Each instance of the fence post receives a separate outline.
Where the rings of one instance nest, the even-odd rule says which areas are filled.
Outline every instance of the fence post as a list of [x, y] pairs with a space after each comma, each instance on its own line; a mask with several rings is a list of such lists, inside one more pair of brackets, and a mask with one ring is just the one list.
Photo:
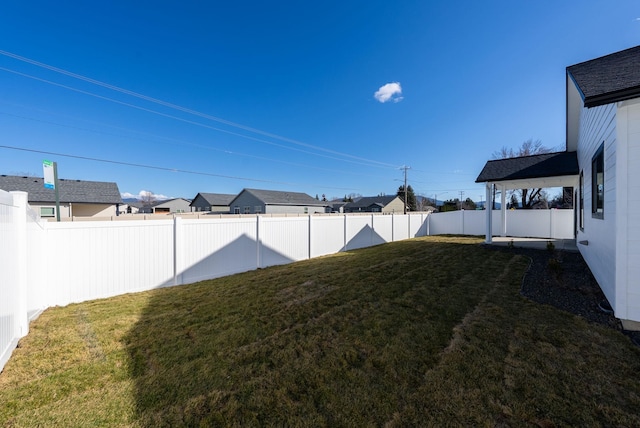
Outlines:
[[393, 211], [391, 214], [392, 221], [392, 226], [391, 230], [392, 234], [392, 239], [391, 237], [392, 242], [395, 242], [395, 215]]
[[174, 285], [182, 285], [182, 275], [180, 272], [182, 268], [182, 255], [184, 250], [182, 243], [183, 239], [182, 222], [182, 218], [179, 216], [174, 216], [173, 221], [173, 259], [174, 281]]
[[343, 251], [347, 251], [347, 214], [345, 213], [343, 213], [344, 224], [343, 231]]
[[27, 245], [27, 217], [28, 195], [26, 192], [16, 191], [12, 191], [13, 201], [17, 214], [14, 218], [14, 223], [17, 233], [17, 241], [13, 243], [15, 250], [17, 262], [16, 266], [11, 267], [17, 271], [17, 279], [18, 299], [16, 310], [15, 336], [19, 338], [26, 336], [29, 331], [28, 310], [27, 306], [28, 294], [28, 273], [27, 256], [28, 252]]
[[312, 216], [310, 213], [308, 216], [308, 259], [312, 259]]
[[370, 240], [370, 244], [368, 245], [372, 246], [373, 244], [375, 232], [374, 215], [372, 212], [371, 217], [371, 223]]
[[256, 265], [257, 269], [262, 267], [261, 258], [261, 249], [260, 228], [260, 215], [256, 215], [256, 257], [257, 257], [256, 261]]

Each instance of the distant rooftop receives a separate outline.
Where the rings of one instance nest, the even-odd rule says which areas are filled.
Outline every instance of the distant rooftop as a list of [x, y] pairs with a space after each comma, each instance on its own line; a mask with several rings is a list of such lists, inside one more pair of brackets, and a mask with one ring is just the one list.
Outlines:
[[276, 205], [297, 205], [320, 206], [325, 206], [329, 203], [320, 201], [312, 197], [305, 193], [284, 191], [279, 191], [255, 189], [244, 189], [243, 191], [250, 193], [267, 205], [273, 204]]
[[[65, 203], [85, 203], [108, 204], [121, 204], [122, 200], [120, 192], [116, 183], [112, 182], [103, 182], [63, 179], [59, 179], [59, 201]], [[37, 177], [18, 176], [0, 175], [0, 189], [7, 191], [23, 191], [28, 193], [28, 202], [52, 203], [55, 202], [55, 190], [44, 188], [44, 179]]]

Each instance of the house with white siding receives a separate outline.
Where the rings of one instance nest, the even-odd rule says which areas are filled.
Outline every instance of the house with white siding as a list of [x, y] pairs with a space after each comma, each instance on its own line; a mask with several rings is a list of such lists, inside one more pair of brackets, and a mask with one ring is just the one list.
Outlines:
[[230, 203], [230, 214], [305, 214], [324, 213], [328, 203], [320, 201], [305, 193], [255, 189], [243, 189]]
[[[567, 162], [573, 162], [573, 156], [577, 161], [577, 169], [567, 168], [567, 164], [546, 166], [544, 176], [536, 178], [535, 159], [529, 161], [535, 165], [506, 172], [509, 160], [488, 162], [476, 181], [487, 183], [487, 201], [490, 197], [490, 186], [495, 184], [504, 189], [521, 187], [510, 187], [513, 178], [533, 187], [546, 187], [565, 186], [574, 181], [575, 234], [579, 249], [617, 317], [626, 329], [640, 331], [640, 218], [640, 46], [566, 67], [566, 154], [555, 154]], [[487, 210], [487, 242], [491, 242], [492, 231], [491, 210]], [[557, 176], [553, 171], [564, 171], [567, 175]], [[552, 185], [545, 185], [545, 179]]]

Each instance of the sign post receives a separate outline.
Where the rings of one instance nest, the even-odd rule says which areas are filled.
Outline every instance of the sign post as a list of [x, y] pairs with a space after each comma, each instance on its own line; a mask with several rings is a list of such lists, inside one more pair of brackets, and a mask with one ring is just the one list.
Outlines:
[[51, 161], [45, 160], [43, 161], [44, 183], [44, 187], [48, 189], [54, 189], [55, 193], [56, 211], [56, 218], [57, 222], [60, 222], [60, 213], [59, 192], [59, 188], [57, 170], [57, 163]]

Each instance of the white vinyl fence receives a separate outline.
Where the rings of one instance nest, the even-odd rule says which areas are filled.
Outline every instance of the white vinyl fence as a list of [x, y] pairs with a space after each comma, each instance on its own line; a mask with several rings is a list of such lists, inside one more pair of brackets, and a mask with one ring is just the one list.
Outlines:
[[[492, 211], [492, 228], [493, 236], [500, 236], [561, 239], [574, 239], [574, 210], [565, 210], [552, 209], [548, 210], [505, 210], [506, 231], [501, 231], [501, 210]], [[486, 235], [486, 211], [478, 211], [462, 210], [458, 211], [431, 214], [428, 218], [428, 235], [454, 234], [463, 235]]]
[[[27, 334], [30, 320], [49, 307], [168, 286], [185, 284], [265, 267], [303, 260], [329, 254], [427, 235], [446, 234], [484, 235], [484, 211], [472, 211], [434, 214], [414, 213], [407, 215], [358, 214], [350, 215], [315, 215], [294, 217], [236, 216], [190, 219], [177, 217], [159, 220], [90, 221], [86, 222], [43, 222], [28, 206], [26, 192], [4, 192], [0, 190], [0, 327], [0, 370], [8, 360], [19, 339]], [[546, 210], [527, 212], [535, 218], [526, 218], [521, 221], [517, 215], [509, 213], [508, 230], [519, 232], [541, 222], [540, 230], [549, 229], [549, 218], [562, 229], [564, 220]], [[499, 230], [499, 212], [494, 212], [495, 230]]]

